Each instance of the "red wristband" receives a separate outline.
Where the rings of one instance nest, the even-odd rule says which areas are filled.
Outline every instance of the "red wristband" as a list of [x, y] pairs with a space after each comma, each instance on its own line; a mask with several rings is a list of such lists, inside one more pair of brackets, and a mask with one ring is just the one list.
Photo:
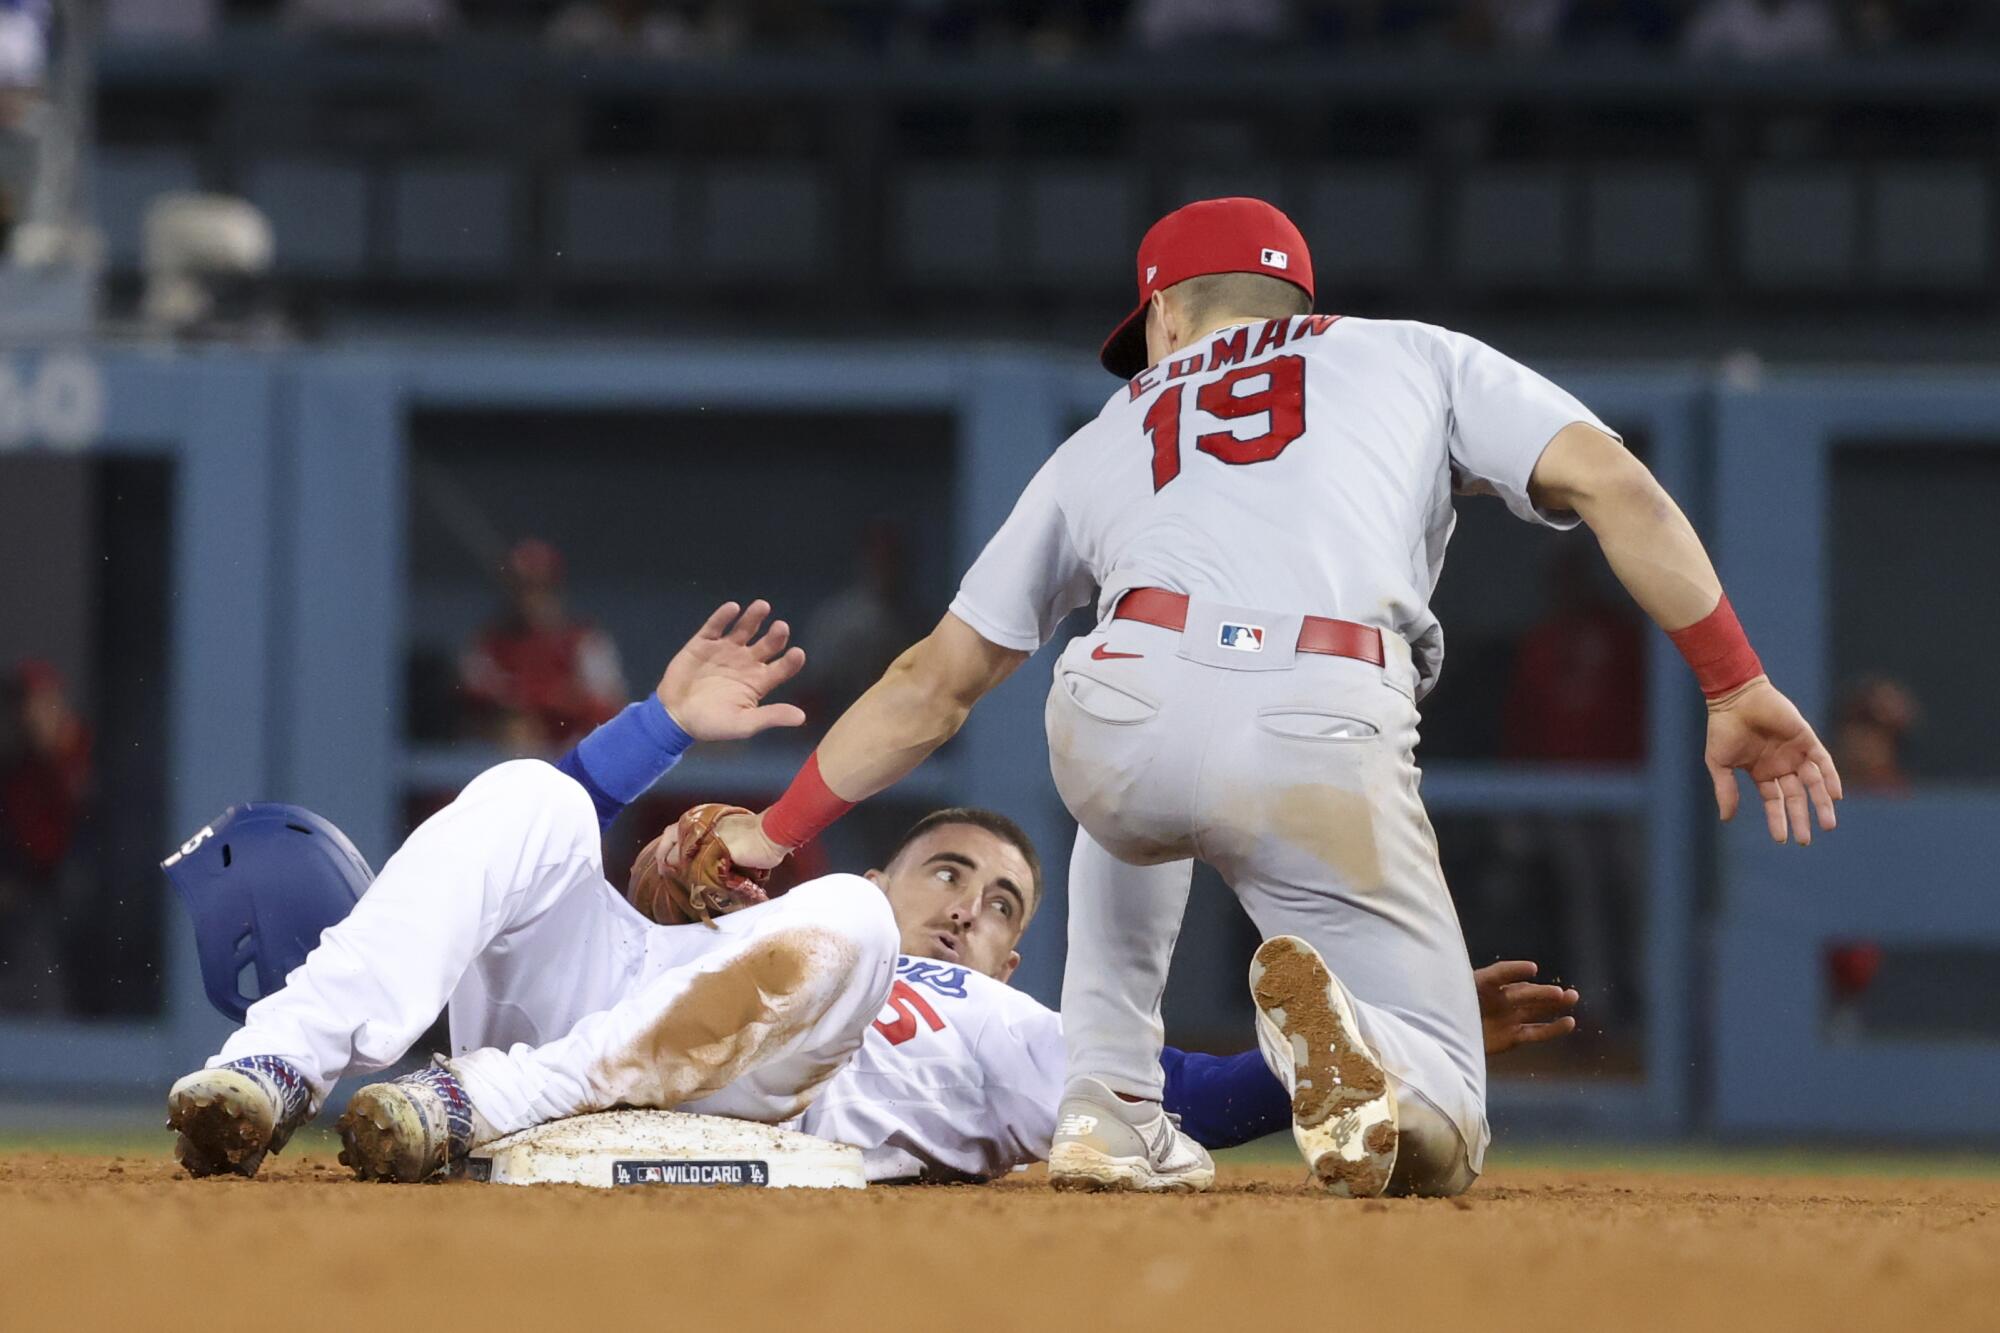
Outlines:
[[815, 751], [808, 759], [783, 795], [762, 815], [762, 827], [766, 836], [780, 846], [795, 848], [807, 843], [853, 808], [854, 803], [840, 798], [824, 783]]
[[1713, 611], [1702, 619], [1682, 629], [1669, 632], [1669, 637], [1693, 670], [1703, 694], [1711, 699], [1730, 693], [1763, 673], [1761, 662], [1751, 647], [1725, 592]]

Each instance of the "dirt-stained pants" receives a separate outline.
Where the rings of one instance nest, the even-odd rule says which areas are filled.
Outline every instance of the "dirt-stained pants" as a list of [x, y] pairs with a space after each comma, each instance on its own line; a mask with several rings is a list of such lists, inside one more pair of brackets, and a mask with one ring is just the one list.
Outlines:
[[410, 836], [344, 921], [329, 929], [283, 989], [258, 1002], [210, 1065], [253, 1054], [280, 1055], [302, 1068], [322, 1102], [338, 1078], [393, 1065], [449, 1004], [453, 1063], [480, 1113], [499, 1132], [615, 1105], [666, 1107], [773, 1122], [793, 1117], [856, 1048], [887, 997], [899, 941], [893, 915], [880, 889], [856, 876], [836, 875], [804, 884], [772, 903], [724, 917], [716, 926], [652, 926], [604, 881], [596, 813], [582, 787], [546, 763], [516, 760], [487, 771]]
[[[1352, 1000], [1363, 1032], [1395, 1080], [1404, 1135], [1395, 1189], [1455, 1194], [1480, 1170], [1487, 1139], [1483, 1040], [1469, 961], [1418, 792], [1414, 672], [1402, 641], [1387, 634], [1388, 665], [1294, 652], [1299, 618], [1193, 601], [1183, 631], [1113, 620], [1072, 643], [1058, 662], [1046, 714], [1056, 786], [1081, 826], [1069, 884], [1071, 932], [1062, 1003], [1071, 1079], [1093, 1075], [1131, 1096], [1162, 1095], [1160, 1000], [1189, 890], [1192, 857], [1220, 871], [1264, 936], [1295, 934], [1318, 948]], [[1257, 641], [1227, 624], [1262, 629], [1259, 652], [1222, 646]]]

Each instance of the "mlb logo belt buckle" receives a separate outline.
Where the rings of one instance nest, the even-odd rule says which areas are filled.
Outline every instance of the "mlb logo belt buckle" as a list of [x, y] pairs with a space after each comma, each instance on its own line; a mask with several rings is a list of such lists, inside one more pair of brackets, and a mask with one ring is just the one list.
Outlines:
[[1265, 629], [1261, 626], [1240, 623], [1224, 622], [1219, 625], [1218, 643], [1221, 648], [1248, 653], [1261, 653], [1264, 648]]

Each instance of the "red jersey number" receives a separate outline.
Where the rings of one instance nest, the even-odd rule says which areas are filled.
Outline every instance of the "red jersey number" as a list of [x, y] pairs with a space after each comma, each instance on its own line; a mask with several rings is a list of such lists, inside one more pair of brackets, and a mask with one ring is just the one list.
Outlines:
[[[1229, 465], [1244, 465], [1273, 460], [1304, 432], [1303, 358], [1288, 354], [1257, 365], [1238, 368], [1198, 387], [1195, 406], [1220, 421], [1234, 421], [1261, 415], [1268, 417], [1268, 429], [1261, 435], [1242, 439], [1226, 431], [1202, 434], [1195, 441], [1197, 449]], [[1181, 471], [1180, 420], [1184, 385], [1175, 385], [1163, 391], [1143, 418], [1153, 446], [1152, 474], [1156, 492], [1174, 480]], [[1252, 379], [1265, 379], [1264, 386], [1239, 395], [1237, 387]]]
[[873, 1025], [892, 1046], [900, 1046], [918, 1035], [920, 1018], [933, 1032], [943, 1030], [946, 1024], [919, 992], [906, 981], [898, 980], [893, 983], [887, 1002], [898, 1013], [895, 1021], [877, 1020]]

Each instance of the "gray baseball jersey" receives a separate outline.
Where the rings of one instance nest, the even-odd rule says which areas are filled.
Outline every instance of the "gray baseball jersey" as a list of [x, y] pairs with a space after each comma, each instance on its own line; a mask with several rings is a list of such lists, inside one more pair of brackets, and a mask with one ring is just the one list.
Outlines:
[[[1569, 393], [1471, 338], [1419, 323], [1304, 316], [1224, 328], [1135, 377], [1049, 459], [963, 581], [951, 611], [996, 645], [1032, 651], [1097, 587], [1099, 624], [1058, 662], [1047, 714], [1052, 776], [1081, 829], [1069, 883], [1071, 930], [1063, 999], [1067, 1064], [1134, 1096], [1158, 1096], [1159, 999], [1185, 904], [1188, 878], [1169, 864], [1197, 856], [1221, 871], [1264, 935], [1299, 934], [1325, 956], [1398, 1092], [1406, 1157], [1435, 1167], [1415, 1188], [1456, 1189], [1480, 1167], [1487, 1138], [1484, 1059], [1465, 949], [1418, 792], [1415, 701], [1437, 681], [1444, 637], [1429, 604], [1453, 524], [1453, 492], [1494, 492], [1520, 517], [1561, 527], [1575, 520], [1537, 511], [1528, 493], [1531, 474], [1548, 442], [1569, 423], [1603, 424]], [[1385, 631], [1385, 665], [1294, 652], [1304, 614], [1358, 621]], [[1155, 586], [1190, 596], [1181, 631], [1105, 618], [1127, 590]]]
[[965, 579], [950, 609], [991, 643], [1033, 651], [1098, 587], [1100, 616], [1132, 587], [1155, 586], [1237, 605], [1275, 608], [1372, 624], [1400, 635], [1413, 647], [1420, 696], [1434, 683], [1443, 659], [1443, 635], [1428, 605], [1453, 525], [1452, 492], [1492, 491], [1524, 518], [1563, 528], [1575, 519], [1537, 511], [1528, 495], [1529, 476], [1548, 441], [1568, 423], [1604, 424], [1570, 393], [1471, 337], [1421, 323], [1307, 315], [1227, 328], [1136, 377], [1047, 461]]

